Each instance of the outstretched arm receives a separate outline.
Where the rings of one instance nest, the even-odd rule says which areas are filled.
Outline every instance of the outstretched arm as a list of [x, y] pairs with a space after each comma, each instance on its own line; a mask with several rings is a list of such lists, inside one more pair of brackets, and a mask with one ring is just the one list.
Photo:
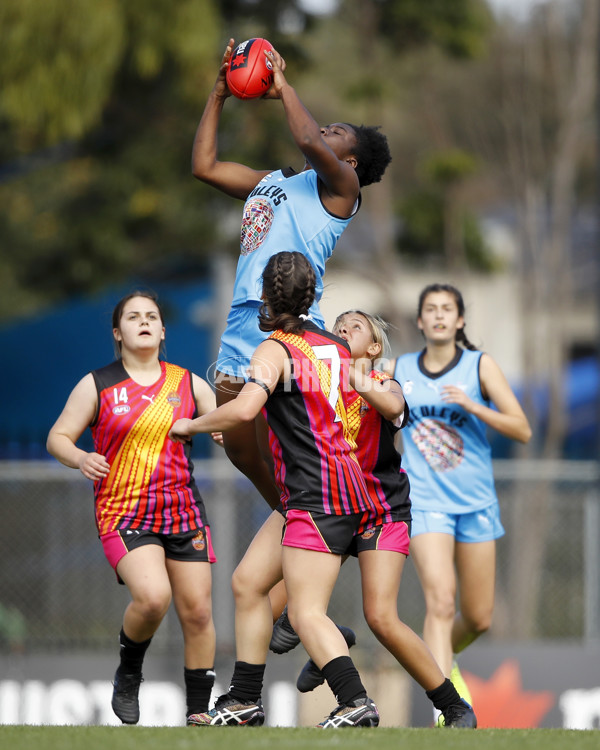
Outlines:
[[286, 368], [285, 350], [276, 342], [267, 340], [260, 344], [252, 358], [248, 373], [259, 382], [247, 382], [234, 399], [194, 419], [179, 419], [172, 426], [169, 437], [179, 442], [187, 442], [194, 434], [221, 431], [225, 431], [251, 421], [258, 415]]
[[228, 195], [245, 200], [253, 188], [270, 170], [258, 171], [234, 162], [218, 161], [218, 126], [225, 101], [231, 94], [226, 83], [226, 74], [234, 45], [234, 41], [231, 37], [226, 48], [216, 81], [207, 101], [202, 117], [196, 131], [192, 153], [192, 174], [198, 179], [222, 191]]
[[274, 83], [264, 98], [281, 98], [290, 131], [297, 145], [312, 168], [314, 168], [323, 184], [324, 190], [321, 197], [328, 210], [340, 216], [348, 217], [352, 215], [360, 190], [358, 179], [355, 169], [351, 161], [340, 160], [327, 143], [325, 133], [303, 104], [294, 88], [287, 81], [284, 74], [285, 67], [283, 61], [277, 50], [264, 52], [273, 65]]

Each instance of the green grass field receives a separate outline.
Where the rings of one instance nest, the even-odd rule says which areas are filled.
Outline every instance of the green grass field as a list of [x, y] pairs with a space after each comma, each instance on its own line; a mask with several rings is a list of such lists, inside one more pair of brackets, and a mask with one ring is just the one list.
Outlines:
[[583, 731], [552, 729], [521, 730], [517, 729], [451, 730], [435, 729], [345, 729], [326, 731], [310, 728], [289, 729], [283, 728], [184, 728], [110, 727], [2, 726], [0, 730], [0, 750], [232, 750], [260, 750], [266, 747], [287, 750], [342, 748], [346, 750], [364, 750], [370, 745], [377, 750], [489, 750], [590, 750], [599, 748], [600, 730]]

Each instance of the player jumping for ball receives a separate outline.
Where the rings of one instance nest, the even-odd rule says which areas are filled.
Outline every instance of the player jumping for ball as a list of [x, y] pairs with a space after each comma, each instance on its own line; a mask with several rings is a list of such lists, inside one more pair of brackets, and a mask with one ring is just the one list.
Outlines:
[[[215, 84], [207, 102], [195, 136], [192, 158], [192, 170], [195, 177], [232, 197], [244, 200], [240, 247], [231, 308], [221, 342], [216, 368], [216, 395], [219, 406], [233, 399], [245, 384], [251, 354], [266, 336], [258, 327], [262, 271], [270, 257], [280, 251], [299, 251], [309, 259], [317, 273], [316, 299], [310, 310], [311, 319], [320, 327], [325, 327], [318, 303], [322, 293], [325, 265], [342, 233], [359, 209], [362, 187], [379, 181], [391, 159], [386, 137], [376, 127], [358, 126], [340, 122], [320, 128], [284, 76], [285, 62], [276, 50], [265, 53], [273, 66], [274, 82], [263, 98], [278, 99], [282, 102], [289, 129], [305, 160], [303, 170], [298, 173], [291, 168], [257, 170], [241, 164], [218, 160], [218, 127], [225, 100], [231, 95], [225, 79], [235, 40], [229, 39]], [[250, 479], [272, 508], [279, 504], [279, 492], [273, 480], [265, 421], [259, 416], [256, 421], [228, 431], [225, 437], [225, 449], [231, 462]]]

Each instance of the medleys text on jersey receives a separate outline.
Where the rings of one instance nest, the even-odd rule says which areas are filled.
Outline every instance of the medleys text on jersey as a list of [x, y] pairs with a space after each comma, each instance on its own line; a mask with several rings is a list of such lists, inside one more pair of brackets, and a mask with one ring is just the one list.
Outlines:
[[428, 418], [436, 418], [445, 420], [450, 424], [459, 427], [463, 426], [468, 418], [465, 414], [446, 406], [441, 407], [434, 405], [429, 406], [425, 405], [411, 408], [408, 424], [412, 426], [421, 419]]
[[249, 195], [248, 198], [251, 198], [255, 196], [266, 196], [270, 198], [275, 206], [279, 205], [283, 201], [287, 201], [287, 196], [283, 189], [274, 185], [266, 186], [261, 186], [260, 182]]

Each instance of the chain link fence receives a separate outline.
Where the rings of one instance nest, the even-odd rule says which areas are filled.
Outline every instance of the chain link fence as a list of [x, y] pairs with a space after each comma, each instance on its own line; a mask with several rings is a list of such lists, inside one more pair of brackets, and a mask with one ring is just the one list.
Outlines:
[[[85, 649], [101, 651], [114, 646], [128, 598], [126, 587], [118, 585], [115, 576], [104, 557], [94, 523], [92, 487], [79, 473], [51, 461], [43, 462], [0, 462], [0, 544], [2, 550], [0, 580], [0, 653]], [[495, 462], [495, 474], [506, 535], [498, 542], [497, 603], [493, 628], [488, 637], [496, 640], [563, 639], [594, 639], [600, 635], [600, 555], [598, 549], [600, 526], [599, 464], [592, 462], [523, 462], [512, 460]], [[195, 476], [207, 507], [218, 563], [213, 566], [213, 597], [218, 649], [221, 654], [232, 653], [234, 604], [230, 586], [231, 573], [270, 510], [251, 484], [224, 459], [196, 462]], [[329, 611], [337, 622], [352, 625], [365, 644], [377, 645], [368, 633], [362, 614], [358, 566], [351, 558], [343, 566]], [[406, 566], [398, 603], [401, 618], [420, 633], [424, 614], [423, 598], [411, 561]], [[153, 650], [169, 651], [181, 642], [179, 625], [171, 608], [153, 643]]]

